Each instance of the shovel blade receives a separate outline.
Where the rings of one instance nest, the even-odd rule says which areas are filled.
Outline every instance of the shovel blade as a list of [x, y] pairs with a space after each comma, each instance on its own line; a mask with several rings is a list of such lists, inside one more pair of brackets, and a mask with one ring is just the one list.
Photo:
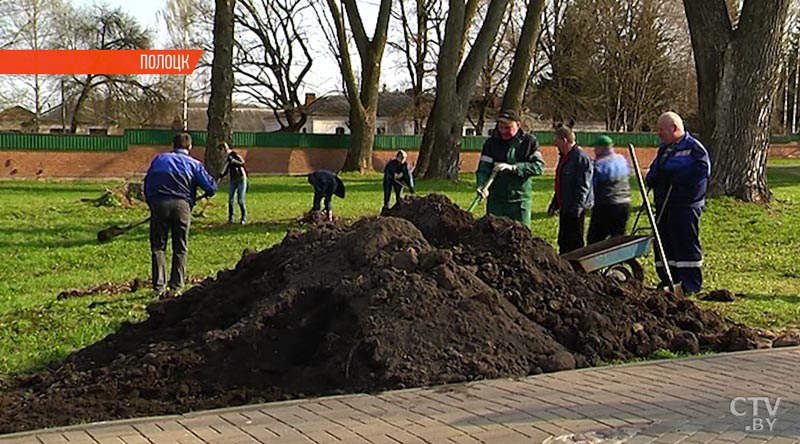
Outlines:
[[685, 297], [684, 290], [683, 292], [682, 284], [679, 282], [675, 283], [672, 283], [670, 287], [670, 291], [677, 297], [681, 298]]

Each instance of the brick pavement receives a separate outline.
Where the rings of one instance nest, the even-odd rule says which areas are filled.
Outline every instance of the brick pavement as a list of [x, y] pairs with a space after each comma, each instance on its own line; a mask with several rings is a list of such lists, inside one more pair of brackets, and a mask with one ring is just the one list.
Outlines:
[[[388, 392], [377, 395], [352, 395], [248, 406], [165, 417], [127, 420], [0, 436], [0, 444], [185, 444], [346, 443], [389, 444], [464, 443], [532, 443], [699, 444], [703, 443], [772, 444], [800, 444], [800, 348], [787, 348], [579, 370], [517, 379], [496, 380], [431, 388]], [[758, 396], [757, 415], [751, 403]]]

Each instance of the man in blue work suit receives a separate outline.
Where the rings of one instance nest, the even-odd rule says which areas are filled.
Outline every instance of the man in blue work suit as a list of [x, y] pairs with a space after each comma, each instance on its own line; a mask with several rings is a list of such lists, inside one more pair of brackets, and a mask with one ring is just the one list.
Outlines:
[[702, 288], [702, 248], [699, 237], [699, 224], [701, 213], [704, 208], [707, 186], [711, 170], [711, 162], [706, 148], [696, 139], [684, 130], [684, 125], [680, 116], [672, 112], [666, 112], [659, 117], [657, 128], [661, 142], [656, 157], [652, 163], [646, 178], [647, 186], [654, 190], [656, 209], [663, 213], [658, 215], [658, 226], [668, 264], [663, 264], [657, 260], [656, 268], [661, 280], [661, 286], [667, 286], [667, 276], [664, 266], [668, 265], [672, 276], [676, 282], [681, 282], [686, 293], [698, 293]]
[[321, 203], [324, 198], [324, 209], [326, 218], [329, 222], [333, 220], [332, 207], [332, 196], [335, 195], [341, 198], [345, 198], [345, 187], [341, 179], [333, 172], [326, 170], [318, 170], [308, 175], [308, 182], [313, 186], [314, 194], [312, 212], [319, 212], [321, 209]]
[[[158, 154], [153, 160], [144, 178], [144, 188], [146, 200], [150, 209], [150, 240], [153, 290], [160, 297], [177, 294], [185, 284], [189, 229], [191, 221], [191, 211], [197, 199], [197, 187], [202, 188], [208, 198], [217, 192], [217, 185], [200, 161], [188, 156], [193, 144], [191, 137], [187, 132], [174, 136], [172, 152]], [[171, 272], [168, 284], [169, 293], [165, 293], [166, 269], [165, 249], [170, 232], [172, 236], [172, 248], [173, 252]]]

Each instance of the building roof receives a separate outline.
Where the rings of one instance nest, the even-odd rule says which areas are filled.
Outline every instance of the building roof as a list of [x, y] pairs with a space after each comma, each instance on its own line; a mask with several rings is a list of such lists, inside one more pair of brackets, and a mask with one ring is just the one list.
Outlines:
[[[272, 110], [268, 108], [250, 107], [233, 107], [231, 118], [232, 131], [237, 132], [259, 132], [272, 131], [279, 128]], [[188, 107], [188, 130], [206, 130], [208, 123], [207, 108], [203, 105], [198, 105]]]
[[35, 117], [35, 113], [21, 106], [14, 106], [1, 111], [0, 112], [0, 121], [4, 124], [15, 123], [19, 123], [27, 121]]
[[[318, 98], [308, 106], [309, 115], [315, 117], [334, 117], [349, 116], [349, 103], [344, 95], [331, 95]], [[407, 94], [398, 92], [385, 92], [379, 94], [377, 116], [390, 118], [407, 112], [413, 105], [413, 97]]]

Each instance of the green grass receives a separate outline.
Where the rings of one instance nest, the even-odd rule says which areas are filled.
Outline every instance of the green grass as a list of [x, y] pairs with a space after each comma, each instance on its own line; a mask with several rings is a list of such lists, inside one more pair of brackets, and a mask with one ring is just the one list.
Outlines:
[[[111, 295], [97, 295], [61, 300], [55, 298], [63, 289], [82, 288], [106, 282], [127, 282], [137, 277], [146, 278], [150, 270], [147, 226], [142, 226], [105, 245], [96, 244], [96, 231], [114, 224], [140, 220], [148, 215], [145, 205], [132, 209], [96, 207], [80, 202], [81, 197], [98, 197], [106, 187], [116, 186], [120, 182], [74, 181], [64, 182], [0, 181], [0, 256], [4, 257], [0, 265], [0, 374], [34, 369], [104, 337], [123, 321], [142, 319], [150, 297], [148, 291]], [[735, 304], [705, 303], [736, 320], [761, 327], [778, 328], [800, 324], [800, 238], [797, 229], [800, 224], [800, 163], [785, 162], [769, 171], [769, 180], [776, 198], [770, 209], [726, 199], [712, 199], [700, 225], [706, 253], [705, 264], [706, 289], [726, 288], [740, 295]], [[226, 225], [226, 195], [214, 197], [203, 217], [193, 219], [188, 266], [190, 275], [205, 276], [234, 265], [245, 248], [262, 249], [280, 241], [294, 219], [311, 207], [311, 189], [304, 177], [252, 177], [248, 193], [249, 225]], [[350, 219], [379, 212], [382, 202], [380, 175], [344, 175], [348, 196], [345, 200], [334, 199], [334, 214]], [[536, 178], [532, 232], [554, 243], [558, 222], [544, 213], [552, 193], [553, 176]], [[443, 192], [464, 208], [474, 198], [474, 177], [469, 173], [458, 183], [425, 180], [418, 184], [418, 193]], [[653, 276], [652, 259], [647, 257], [648, 276]]]

